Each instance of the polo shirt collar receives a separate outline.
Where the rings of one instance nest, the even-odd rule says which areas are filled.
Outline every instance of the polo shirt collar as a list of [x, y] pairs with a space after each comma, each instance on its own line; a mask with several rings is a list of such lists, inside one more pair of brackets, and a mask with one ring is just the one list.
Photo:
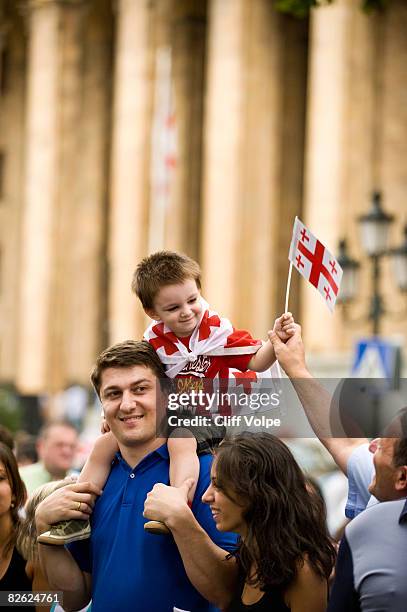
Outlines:
[[[157, 455], [165, 460], [169, 460], [169, 455], [168, 448], [166, 443], [165, 443], [157, 449], [149, 453], [137, 464], [137, 468], [146, 462], [150, 461]], [[114, 462], [118, 462], [122, 467], [128, 471], [133, 471], [133, 469], [123, 458], [119, 450], [115, 456]]]

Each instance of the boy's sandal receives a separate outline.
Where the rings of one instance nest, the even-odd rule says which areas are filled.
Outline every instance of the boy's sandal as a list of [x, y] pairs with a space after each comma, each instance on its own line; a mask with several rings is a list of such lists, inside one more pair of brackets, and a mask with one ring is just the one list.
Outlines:
[[168, 535], [171, 533], [167, 526], [163, 522], [157, 521], [147, 521], [144, 525], [144, 529], [150, 533], [156, 535]]

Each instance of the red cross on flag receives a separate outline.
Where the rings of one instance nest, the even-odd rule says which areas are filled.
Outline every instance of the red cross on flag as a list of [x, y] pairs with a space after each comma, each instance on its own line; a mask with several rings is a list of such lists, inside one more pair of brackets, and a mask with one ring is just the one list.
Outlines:
[[310, 231], [296, 216], [294, 224], [291, 244], [289, 254], [289, 260], [302, 276], [308, 280], [319, 292], [323, 296], [324, 300], [331, 312], [333, 312], [338, 293], [343, 272], [337, 260], [328, 250]]

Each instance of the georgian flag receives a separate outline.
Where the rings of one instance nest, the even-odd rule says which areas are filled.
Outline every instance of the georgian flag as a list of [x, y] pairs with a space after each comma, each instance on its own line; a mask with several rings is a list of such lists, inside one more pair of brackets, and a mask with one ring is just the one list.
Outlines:
[[337, 260], [328, 250], [310, 231], [296, 216], [294, 224], [292, 239], [289, 252], [289, 260], [301, 275], [309, 281], [318, 291], [322, 296], [330, 311], [333, 312], [338, 294], [343, 272]]

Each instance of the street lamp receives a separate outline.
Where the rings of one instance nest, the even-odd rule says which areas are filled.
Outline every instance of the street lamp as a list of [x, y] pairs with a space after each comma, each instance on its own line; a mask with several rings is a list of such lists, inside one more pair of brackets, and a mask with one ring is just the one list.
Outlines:
[[399, 289], [403, 292], [407, 292], [407, 224], [404, 228], [404, 241], [400, 247], [392, 249], [390, 253], [393, 259], [394, 272]]
[[[407, 293], [407, 225], [404, 230], [404, 242], [400, 247], [392, 249], [388, 248], [389, 230], [391, 225], [394, 220], [393, 216], [386, 213], [382, 207], [382, 200], [380, 192], [376, 191], [372, 194], [372, 202], [371, 209], [357, 219], [360, 227], [362, 245], [372, 264], [372, 290], [368, 318], [372, 323], [373, 336], [378, 336], [380, 332], [380, 325], [382, 317], [386, 312], [382, 296], [380, 292], [381, 266], [381, 261], [384, 256], [390, 256], [393, 260], [395, 276], [398, 287], [401, 291]], [[338, 260], [343, 270], [343, 276], [338, 301], [346, 306], [355, 299], [359, 282], [358, 276], [360, 264], [348, 255], [346, 240], [341, 240], [339, 244], [339, 255]]]

